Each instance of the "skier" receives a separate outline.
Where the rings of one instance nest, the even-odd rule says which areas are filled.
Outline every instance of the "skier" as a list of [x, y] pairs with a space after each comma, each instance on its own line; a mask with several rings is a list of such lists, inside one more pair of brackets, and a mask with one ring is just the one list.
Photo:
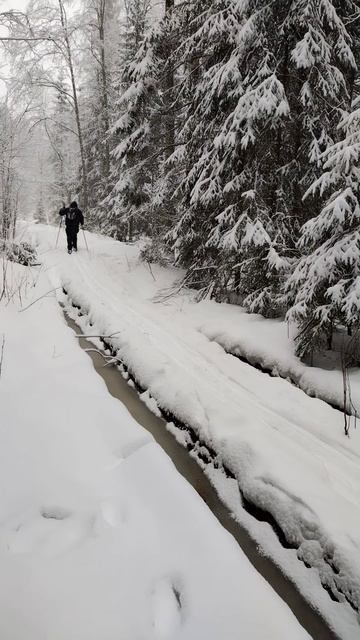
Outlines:
[[59, 214], [61, 216], [65, 216], [65, 225], [67, 240], [68, 253], [71, 254], [72, 250], [77, 251], [77, 236], [79, 229], [80, 223], [83, 227], [84, 222], [84, 218], [82, 212], [78, 207], [76, 201], [72, 201], [69, 208], [64, 206], [60, 209]]

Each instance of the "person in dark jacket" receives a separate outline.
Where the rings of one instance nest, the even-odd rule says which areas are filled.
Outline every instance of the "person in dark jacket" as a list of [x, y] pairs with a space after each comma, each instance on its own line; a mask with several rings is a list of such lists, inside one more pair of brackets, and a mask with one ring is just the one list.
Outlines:
[[70, 207], [62, 207], [59, 212], [59, 216], [65, 216], [65, 225], [67, 240], [68, 253], [71, 254], [72, 250], [77, 251], [77, 235], [79, 230], [79, 226], [84, 224], [84, 217], [81, 210], [78, 207], [76, 201], [73, 201], [70, 205]]

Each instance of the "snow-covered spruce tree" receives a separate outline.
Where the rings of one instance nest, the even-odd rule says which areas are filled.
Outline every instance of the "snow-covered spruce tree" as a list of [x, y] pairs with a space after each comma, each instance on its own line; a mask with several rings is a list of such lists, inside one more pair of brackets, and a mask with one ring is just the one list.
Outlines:
[[125, 4], [126, 11], [123, 30], [124, 38], [124, 47], [121, 52], [122, 57], [120, 62], [122, 69], [116, 88], [118, 94], [114, 104], [117, 115], [111, 132], [116, 142], [111, 154], [111, 171], [112, 189], [105, 203], [109, 210], [106, 223], [106, 232], [120, 239], [132, 239], [134, 231], [143, 231], [142, 220], [144, 216], [143, 208], [148, 201], [147, 190], [151, 183], [153, 166], [146, 163], [146, 159], [151, 152], [151, 112], [150, 105], [156, 90], [156, 62], [153, 49], [156, 38], [156, 31], [145, 37], [148, 25], [149, 0], [128, 0]]
[[104, 200], [111, 190], [110, 172], [111, 168], [110, 152], [112, 143], [110, 129], [113, 122], [113, 113], [112, 104], [115, 98], [115, 91], [114, 86], [117, 76], [117, 68], [119, 64], [119, 47], [120, 33], [119, 10], [114, 0], [83, 0], [82, 25], [84, 43], [83, 52], [83, 69], [85, 81], [82, 96], [83, 113], [87, 123], [84, 132], [84, 139], [87, 163], [89, 188], [89, 209], [87, 213], [88, 222], [99, 229], [103, 227], [106, 212], [102, 206]]
[[319, 156], [331, 139], [336, 111], [347, 97], [347, 75], [352, 75], [354, 63], [350, 38], [343, 19], [350, 16], [356, 3], [350, 2], [295, 0], [290, 3], [281, 2], [218, 0], [196, 4], [194, 19], [197, 29], [187, 42], [187, 58], [196, 57], [201, 70], [182, 135], [186, 139], [189, 170], [183, 184], [183, 216], [172, 231], [179, 262], [190, 268], [192, 282], [198, 278], [200, 286], [221, 298], [230, 291], [240, 294], [248, 309], [268, 314], [276, 312], [283, 279], [296, 254], [295, 242], [301, 226], [310, 216], [310, 206], [302, 204], [302, 195], [319, 173]]
[[330, 339], [334, 325], [339, 324], [358, 329], [360, 324], [360, 96], [354, 99], [351, 111], [343, 116], [340, 126], [344, 134], [342, 140], [333, 145], [323, 154], [324, 162], [324, 173], [313, 185], [307, 194], [308, 198], [315, 195], [328, 196], [325, 205], [318, 216], [308, 221], [303, 227], [300, 242], [300, 246], [305, 253], [294, 272], [287, 281], [288, 297], [293, 304], [288, 313], [288, 318], [298, 323], [299, 327], [297, 351], [300, 356], [308, 355], [313, 349], [321, 348]]
[[121, 115], [115, 126], [119, 137], [119, 143], [114, 151], [114, 170], [118, 176], [113, 191], [111, 200], [114, 216], [117, 221], [116, 226], [122, 230], [123, 237], [132, 238], [134, 234], [145, 233], [155, 241], [151, 250], [156, 255], [163, 236], [174, 222], [174, 207], [172, 199], [176, 181], [176, 173], [171, 165], [176, 145], [176, 121], [178, 117], [177, 101], [175, 97], [175, 86], [177, 75], [174, 71], [175, 60], [173, 53], [181, 37], [182, 8], [175, 12], [174, 3], [169, 1], [163, 18], [155, 23], [126, 67], [123, 78], [126, 89], [120, 97], [118, 104]]
[[153, 178], [156, 167], [156, 160], [155, 153], [153, 164], [147, 161], [152, 154], [152, 135], [155, 127], [151, 124], [152, 113], [148, 105], [152, 102], [148, 95], [155, 91], [156, 84], [152, 78], [154, 72], [153, 65], [153, 60], [147, 41], [124, 73], [124, 81], [128, 80], [128, 86], [117, 103], [122, 114], [115, 124], [116, 135], [121, 139], [113, 151], [113, 170], [115, 182], [113, 190], [108, 201], [112, 211], [109, 231], [117, 237], [131, 240], [134, 232], [140, 232], [145, 230], [144, 222], [149, 198], [148, 194]]
[[153, 182], [149, 198], [148, 217], [151, 222], [151, 242], [144, 254], [145, 258], [152, 260], [163, 259], [170, 260], [167, 234], [173, 227], [179, 217], [178, 210], [179, 200], [177, 190], [183, 176], [186, 156], [184, 142], [180, 133], [187, 115], [186, 105], [192, 98], [188, 91], [189, 87], [185, 79], [188, 72], [182, 45], [191, 27], [190, 21], [192, 8], [192, 3], [175, 4], [173, 0], [167, 0], [165, 8], [166, 12], [161, 24], [161, 35], [158, 41], [157, 52], [157, 58], [161, 61], [158, 85], [158, 93], [159, 97], [156, 113], [157, 132], [155, 140], [157, 160], [157, 169], [156, 178]]

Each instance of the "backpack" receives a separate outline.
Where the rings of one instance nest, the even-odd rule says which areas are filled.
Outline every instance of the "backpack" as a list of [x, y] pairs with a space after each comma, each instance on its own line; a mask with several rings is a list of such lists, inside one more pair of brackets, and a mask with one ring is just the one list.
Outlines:
[[67, 213], [67, 219], [71, 221], [75, 220], [77, 215], [77, 209], [73, 208], [70, 208]]

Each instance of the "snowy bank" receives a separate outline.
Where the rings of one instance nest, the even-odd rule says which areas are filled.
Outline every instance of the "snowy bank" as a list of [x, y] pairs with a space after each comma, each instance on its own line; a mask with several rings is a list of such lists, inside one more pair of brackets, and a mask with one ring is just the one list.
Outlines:
[[[265, 318], [256, 314], [246, 314], [242, 308], [226, 304], [218, 304], [214, 302], [202, 302], [191, 314], [197, 329], [206, 335], [208, 339], [217, 342], [228, 352], [245, 359], [251, 363], [268, 371], [273, 375], [282, 377], [290, 380], [309, 395], [322, 399], [331, 404], [342, 409], [344, 405], [343, 374], [339, 364], [340, 356], [335, 360], [335, 354], [325, 353], [321, 360], [325, 366], [308, 366], [295, 356], [295, 329], [283, 321]], [[352, 367], [349, 372], [352, 405], [351, 412], [360, 415], [360, 370]]]

